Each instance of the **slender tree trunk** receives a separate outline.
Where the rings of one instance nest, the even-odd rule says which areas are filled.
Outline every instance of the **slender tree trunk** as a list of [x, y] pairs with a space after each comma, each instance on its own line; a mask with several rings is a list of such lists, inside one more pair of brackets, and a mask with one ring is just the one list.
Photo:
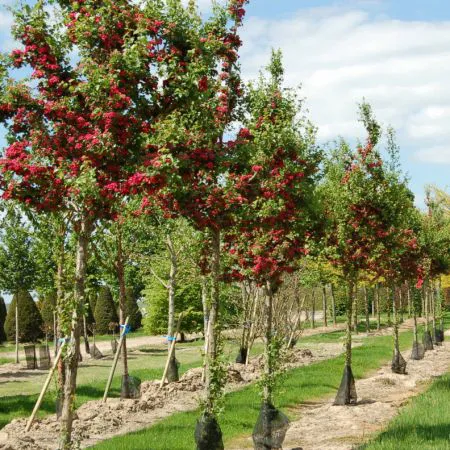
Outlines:
[[268, 382], [263, 385], [263, 402], [266, 404], [272, 404], [273, 400], [273, 392], [271, 380], [273, 376], [274, 358], [276, 357], [273, 353], [272, 348], [272, 344], [273, 308], [273, 295], [272, 288], [268, 282], [265, 291], [265, 351], [264, 355], [265, 359], [265, 377]]
[[370, 331], [370, 325], [369, 308], [368, 293], [367, 288], [364, 284], [363, 288], [363, 292], [365, 305], [365, 314], [366, 330], [367, 335]]
[[353, 329], [354, 327], [354, 331], [357, 335], [359, 333], [358, 328], [358, 288], [356, 283], [354, 287], [355, 292], [353, 296], [353, 302], [354, 322]]
[[208, 333], [209, 308], [208, 301], [208, 280], [206, 276], [202, 274], [201, 281], [202, 281], [201, 286], [201, 294], [203, 310], [204, 328], [205, 348], [205, 352], [207, 351], [206, 344], [206, 337]]
[[83, 331], [85, 348], [85, 352], [88, 354], [90, 354], [90, 348], [89, 344], [87, 326], [86, 321], [86, 317], [83, 313]]
[[251, 316], [253, 308], [252, 302], [250, 301], [251, 295], [250, 287], [247, 287], [247, 284], [244, 280], [241, 284], [241, 290], [243, 309], [244, 312], [243, 317], [242, 331], [240, 343], [239, 352], [235, 362], [245, 364], [247, 357], [248, 348], [249, 334], [250, 329], [249, 322], [251, 320]]
[[400, 322], [403, 323], [404, 319], [404, 304], [403, 290], [401, 285], [399, 288], [399, 306], [400, 318]]
[[[61, 325], [62, 312], [64, 309], [64, 277], [65, 255], [64, 237], [65, 235], [65, 226], [59, 233], [60, 242], [57, 260], [56, 288], [57, 292], [57, 336], [55, 340], [58, 348], [59, 346], [59, 339], [65, 337]], [[58, 370], [58, 379], [57, 383], [58, 387], [57, 412], [57, 415], [60, 416], [63, 403], [64, 403], [64, 395], [63, 395], [65, 380], [65, 363], [63, 358], [59, 358], [57, 370]], [[54, 351], [58, 351], [57, 347]]]
[[371, 314], [373, 319], [375, 319], [376, 313], [376, 308], [375, 293], [373, 289], [373, 294], [371, 306]]
[[80, 316], [80, 311], [84, 302], [85, 292], [84, 293], [87, 261], [88, 257], [87, 252], [91, 227], [86, 219], [82, 219], [78, 233], [76, 254], [75, 290], [74, 294], [75, 306], [72, 317], [71, 334], [65, 359], [65, 380], [63, 394], [64, 401], [62, 406], [61, 417], [61, 443], [60, 448], [63, 450], [69, 450], [72, 446], [71, 433], [72, 435], [73, 410], [74, 408], [73, 403], [75, 395], [78, 364], [79, 358], [80, 332], [81, 325]]
[[[122, 334], [126, 331], [123, 327], [126, 320], [126, 290], [125, 269], [125, 265], [123, 251], [123, 244], [122, 227], [120, 223], [117, 223], [116, 246], [117, 244], [116, 267], [116, 271], [119, 288], [119, 318]], [[121, 397], [124, 398], [130, 398], [129, 372], [128, 365], [127, 348], [126, 335], [123, 336], [121, 351], [122, 352], [123, 374], [122, 380]]]
[[57, 313], [55, 309], [53, 312], [53, 329], [54, 337], [53, 335], [54, 347], [54, 356], [56, 357], [58, 350], [58, 346], [57, 321]]
[[323, 311], [323, 323], [325, 327], [328, 327], [327, 312], [328, 307], [327, 306], [327, 300], [326, 287], [324, 284], [322, 287]]
[[392, 308], [390, 295], [389, 288], [387, 285], [385, 289], [386, 294], [387, 310], [387, 316], [388, 326], [392, 326], [391, 313], [391, 308]]
[[334, 287], [332, 283], [330, 283], [330, 289], [332, 304], [332, 315], [333, 325], [335, 328], [337, 324], [336, 315], [336, 307], [335, 298]]
[[315, 291], [313, 287], [312, 292], [312, 307], [311, 324], [311, 328], [314, 329], [315, 327], [315, 314], [316, 304]]
[[394, 285], [392, 285], [392, 303], [393, 313], [394, 325], [393, 329], [394, 339], [394, 351], [396, 356], [400, 353], [399, 344], [399, 327], [398, 312], [397, 301], [396, 290]]
[[[407, 302], [408, 314], [408, 318], [411, 318], [412, 316], [412, 306], [411, 291], [411, 287], [408, 281], [406, 282], [407, 294]], [[417, 317], [416, 318], [417, 320]]]
[[435, 282], [432, 278], [432, 280], [430, 280], [430, 297], [432, 316], [432, 338], [434, 342], [436, 339], [436, 305], [435, 286]]
[[18, 310], [19, 306], [18, 305], [20, 296], [18, 294], [15, 309], [15, 361], [17, 365], [19, 362], [19, 329]]
[[209, 314], [208, 341], [208, 351], [206, 361], [206, 401], [205, 408], [207, 413], [214, 416], [215, 403], [216, 397], [216, 388], [214, 378], [214, 370], [217, 358], [217, 346], [220, 330], [219, 316], [220, 288], [219, 282], [220, 276], [220, 230], [211, 230], [212, 244], [211, 273], [211, 302]]
[[247, 353], [246, 358], [245, 364], [248, 365], [250, 351], [253, 345], [255, 339], [255, 335], [256, 321], [259, 302], [259, 290], [257, 287], [254, 292], [253, 308], [251, 318], [251, 323], [249, 332], [248, 345]]
[[[171, 238], [170, 234], [168, 234], [166, 240], [167, 246], [170, 256], [170, 270], [168, 284], [168, 335], [170, 338], [168, 344], [169, 344], [169, 352], [172, 343], [170, 339], [176, 339], [175, 324], [175, 304], [176, 284], [176, 280], [178, 269], [178, 264], [176, 251]], [[172, 351], [169, 363], [169, 369], [167, 375], [167, 379], [169, 383], [178, 381], [179, 379], [178, 369], [176, 359], [175, 346]]]
[[345, 362], [346, 366], [351, 367], [352, 361], [352, 327], [353, 311], [355, 292], [355, 283], [352, 281], [348, 281], [348, 292], [347, 309], [346, 338], [345, 349], [346, 347]]
[[381, 317], [380, 298], [380, 288], [378, 282], [375, 287], [375, 297], [376, 301], [377, 317], [377, 330], [379, 331], [381, 328]]

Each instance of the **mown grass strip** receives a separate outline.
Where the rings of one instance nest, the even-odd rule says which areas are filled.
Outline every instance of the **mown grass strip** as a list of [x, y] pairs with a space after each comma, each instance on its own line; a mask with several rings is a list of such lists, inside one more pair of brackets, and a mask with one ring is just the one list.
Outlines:
[[[129, 450], [194, 450], [195, 446], [193, 434], [199, 411], [194, 412], [178, 413], [167, 418], [150, 428], [102, 442], [93, 448], [100, 450], [112, 450], [116, 449]], [[289, 409], [307, 401], [311, 401], [335, 393], [340, 383], [345, 358], [339, 357], [289, 371], [285, 376], [277, 400], [277, 406], [289, 413]], [[225, 441], [229, 442], [237, 438], [250, 435], [257, 418], [260, 404], [257, 387], [253, 385], [240, 391], [229, 394], [225, 397], [225, 408], [220, 420]], [[378, 368], [389, 360], [392, 354], [392, 336], [387, 336], [365, 338], [362, 346], [354, 349], [353, 369], [356, 378], [361, 378]], [[411, 346], [412, 333], [408, 331], [400, 334], [400, 344], [403, 351]]]
[[409, 450], [413, 449], [430, 450], [450, 450], [450, 373], [437, 379], [426, 392], [412, 399], [408, 405], [401, 410], [399, 415], [393, 420], [385, 431], [380, 434], [370, 443], [361, 447], [361, 450]]

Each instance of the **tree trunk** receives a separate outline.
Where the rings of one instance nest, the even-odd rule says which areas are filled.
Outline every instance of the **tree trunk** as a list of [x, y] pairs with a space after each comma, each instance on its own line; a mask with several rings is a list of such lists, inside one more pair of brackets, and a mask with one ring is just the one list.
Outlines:
[[381, 317], [380, 298], [380, 288], [378, 282], [375, 287], [375, 297], [376, 301], [377, 317], [377, 330], [379, 331], [381, 328]]
[[351, 366], [352, 360], [352, 315], [353, 311], [352, 311], [354, 303], [355, 289], [355, 283], [352, 281], [348, 281], [348, 289], [347, 312], [346, 335], [346, 341], [345, 346], [346, 350], [345, 359], [345, 363], [347, 366]]
[[17, 365], [19, 362], [19, 330], [18, 309], [18, 305], [20, 296], [18, 294], [15, 309], [15, 361]]
[[392, 286], [392, 301], [393, 313], [394, 325], [393, 329], [394, 335], [394, 349], [395, 355], [399, 354], [400, 353], [399, 346], [399, 327], [398, 312], [397, 301], [396, 290], [394, 286]]
[[252, 302], [250, 301], [251, 295], [251, 289], [249, 285], [247, 289], [247, 285], [244, 280], [241, 284], [241, 290], [243, 309], [244, 313], [243, 316], [243, 320], [239, 351], [238, 355], [236, 359], [236, 363], [241, 364], [245, 364], [247, 357], [250, 326], [249, 323], [251, 320], [251, 316], [253, 308]]
[[206, 361], [206, 412], [210, 414], [214, 415], [216, 395], [216, 388], [214, 380], [214, 369], [217, 361], [217, 341], [220, 330], [219, 317], [220, 289], [219, 281], [220, 279], [220, 230], [211, 230], [212, 244], [211, 273], [211, 302], [209, 314], [208, 341], [208, 351]]
[[[119, 287], [119, 320], [121, 327], [121, 332], [124, 333], [127, 331], [123, 328], [126, 320], [126, 290], [125, 269], [125, 265], [123, 252], [122, 231], [121, 224], [117, 222], [116, 246], [117, 244], [116, 267], [117, 279]], [[123, 370], [121, 393], [121, 397], [126, 399], [130, 398], [129, 372], [128, 367], [127, 349], [126, 340], [126, 334], [123, 338], [121, 350], [122, 354]]]
[[88, 337], [88, 333], [87, 329], [86, 318], [85, 314], [83, 314], [83, 332], [84, 338], [85, 350], [86, 354], [90, 354], [90, 349]]
[[386, 293], [387, 311], [387, 318], [388, 326], [392, 326], [391, 313], [391, 308], [392, 308], [390, 295], [389, 288], [390, 287], [386, 286]]
[[354, 304], [355, 288], [355, 283], [354, 278], [352, 278], [347, 275], [347, 279], [348, 295], [346, 307], [347, 318], [346, 323], [345, 362], [344, 373], [341, 382], [334, 404], [337, 405], [346, 405], [357, 402], [357, 396], [355, 382], [351, 368], [352, 362], [352, 325], [353, 313], [352, 309]]
[[[170, 234], [168, 234], [166, 243], [170, 256], [170, 261], [171, 261], [169, 278], [168, 283], [168, 320], [169, 352], [172, 343], [170, 339], [176, 339], [175, 332], [175, 304], [176, 280], [178, 269], [177, 255]], [[176, 359], [175, 346], [172, 351], [167, 374], [167, 379], [169, 383], [179, 381], [179, 376], [177, 363]]]
[[205, 364], [205, 387], [206, 393], [202, 416], [196, 425], [195, 436], [197, 449], [204, 450], [224, 450], [222, 433], [216, 417], [216, 403], [221, 394], [223, 382], [221, 372], [218, 365], [217, 354], [220, 331], [219, 311], [220, 293], [220, 287], [219, 283], [221, 270], [220, 265], [220, 231], [217, 229], [211, 229], [211, 293], [211, 301], [207, 336], [208, 348]]
[[85, 292], [84, 294], [87, 261], [88, 257], [87, 252], [91, 226], [85, 218], [80, 222], [80, 229], [78, 232], [76, 252], [76, 270], [75, 275], [74, 310], [72, 316], [71, 333], [65, 360], [65, 375], [63, 395], [63, 402], [61, 414], [61, 443], [60, 448], [63, 450], [69, 450], [72, 446], [71, 440], [73, 416], [73, 402], [75, 397], [77, 373], [79, 357], [81, 318], [80, 312], [84, 303]]
[[315, 314], [316, 304], [315, 291], [313, 287], [312, 292], [312, 307], [311, 324], [311, 328], [314, 329], [315, 327]]
[[205, 349], [205, 354], [207, 351], [207, 339], [206, 339], [208, 332], [209, 309], [208, 300], [208, 280], [206, 276], [202, 274], [201, 281], [202, 279], [201, 290], [201, 294], [203, 310], [204, 327]]
[[436, 333], [436, 303], [435, 288], [435, 284], [434, 280], [430, 280], [430, 297], [432, 316], [432, 335], [433, 341], [435, 341]]
[[[373, 319], [375, 319], [376, 313], [376, 307], [375, 300], [375, 296], [373, 295], [371, 306], [371, 315]], [[373, 293], [374, 295], [374, 292]]]
[[366, 333], [369, 334], [370, 330], [370, 325], [369, 308], [369, 304], [367, 287], [364, 284], [363, 288], [363, 292], [365, 305], [365, 315], [366, 329]]
[[326, 288], [324, 284], [322, 287], [323, 311], [323, 321], [324, 327], [328, 327], [327, 312], [327, 299]]
[[336, 309], [335, 298], [334, 287], [332, 283], [330, 283], [330, 289], [332, 304], [332, 315], [333, 325], [335, 328], [337, 324], [336, 317]]
[[[57, 337], [55, 340], [58, 348], [60, 344], [58, 339], [66, 337], [61, 327], [61, 323], [62, 313], [64, 309], [64, 276], [65, 254], [64, 240], [65, 232], [65, 226], [64, 230], [60, 230], [59, 236], [60, 240], [59, 251], [57, 261], [56, 287], [57, 291]], [[62, 406], [64, 402], [64, 395], [63, 395], [65, 380], [65, 366], [64, 359], [60, 358], [58, 362], [58, 379], [57, 384], [58, 388], [57, 399], [57, 416], [60, 417]], [[56, 352], [59, 349], [55, 349]]]
[[265, 380], [267, 381], [263, 386], [263, 402], [266, 404], [273, 404], [273, 386], [272, 381], [275, 355], [273, 354], [272, 343], [273, 345], [272, 338], [273, 310], [273, 293], [269, 282], [265, 288], [265, 350], [264, 354], [265, 364]]
[[354, 302], [353, 304], [354, 320], [353, 328], [355, 333], [357, 334], [359, 333], [358, 328], [358, 288], [356, 283], [354, 287], [355, 291], [353, 298]]
[[[408, 318], [410, 318], [412, 317], [412, 313], [411, 294], [411, 288], [409, 283], [407, 280], [406, 284], [407, 290], [407, 302], [408, 314]], [[417, 320], [417, 317], [416, 318]]]

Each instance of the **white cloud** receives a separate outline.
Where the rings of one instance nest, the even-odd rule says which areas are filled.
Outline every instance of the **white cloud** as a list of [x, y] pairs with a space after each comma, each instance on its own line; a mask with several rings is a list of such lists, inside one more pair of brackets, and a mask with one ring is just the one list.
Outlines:
[[450, 163], [450, 150], [446, 150], [445, 143], [450, 141], [450, 83], [450, 22], [410, 22], [375, 17], [363, 9], [345, 10], [334, 8], [316, 8], [301, 11], [281, 21], [249, 17], [241, 33], [244, 43], [242, 58], [244, 74], [247, 79], [257, 76], [258, 71], [267, 64], [271, 48], [282, 48], [286, 69], [286, 84], [293, 86], [302, 84], [312, 119], [319, 127], [320, 139], [327, 140], [340, 135], [351, 138], [361, 131], [356, 119], [356, 105], [364, 97], [373, 105], [376, 115], [383, 124], [391, 124], [396, 128], [402, 143], [407, 144], [410, 159], [440, 164]]
[[425, 148], [416, 152], [415, 157], [419, 162], [441, 164], [450, 164], [450, 145], [448, 146], [444, 146], [428, 148]]

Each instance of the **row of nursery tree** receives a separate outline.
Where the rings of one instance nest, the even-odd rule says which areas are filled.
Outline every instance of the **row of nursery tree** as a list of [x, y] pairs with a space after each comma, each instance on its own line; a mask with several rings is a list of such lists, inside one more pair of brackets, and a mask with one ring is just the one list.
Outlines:
[[[415, 299], [421, 289], [427, 316], [433, 311], [431, 298], [439, 298], [436, 281], [448, 264], [448, 220], [444, 209], [430, 197], [428, 214], [419, 213], [399, 164], [399, 151], [392, 128], [383, 133], [367, 102], [360, 105], [359, 115], [367, 134], [354, 148], [342, 138], [321, 149], [316, 141], [316, 129], [306, 117], [304, 103], [295, 90], [284, 87], [281, 52], [274, 52], [268, 68], [257, 80], [246, 84], [241, 80], [239, 57], [245, 0], [230, 0], [205, 18], [198, 14], [195, 0], [184, 6], [180, 0], [77, 0], [38, 1], [34, 7], [25, 5], [16, 12], [13, 33], [22, 46], [2, 58], [0, 68], [0, 121], [7, 130], [7, 144], [1, 160], [3, 200], [9, 205], [3, 226], [2, 289], [18, 295], [19, 289], [56, 293], [57, 336], [66, 343], [64, 361], [59, 370], [59, 402], [61, 406], [61, 449], [70, 448], [80, 342], [91, 291], [107, 283], [117, 294], [120, 324], [125, 323], [127, 288], [137, 297], [145, 290], [154, 301], [149, 311], [155, 321], [166, 316], [168, 338], [175, 335], [176, 313], [183, 312], [205, 332], [205, 401], [196, 432], [198, 449], [223, 449], [217, 414], [225, 380], [221, 349], [221, 328], [240, 313], [243, 329], [242, 358], [256, 335], [255, 316], [265, 340], [265, 371], [262, 380], [262, 417], [273, 415], [274, 387], [280, 365], [282, 344], [299, 326], [303, 302], [313, 305], [311, 289], [302, 296], [300, 286], [344, 288], [347, 319], [347, 353], [343, 382], [344, 404], [354, 400], [351, 370], [351, 329], [358, 285], [368, 289], [383, 282], [384, 308], [393, 310], [394, 331], [398, 337], [398, 300], [401, 291]], [[35, 238], [14, 239], [23, 249], [8, 243], [9, 237], [30, 228]], [[121, 348], [126, 373], [126, 344]], [[386, 286], [391, 299], [385, 299]]]
[[[57, 298], [55, 292], [43, 295], [36, 303], [28, 291], [20, 287], [14, 294], [8, 309], [2, 296], [0, 299], [0, 344], [6, 341], [15, 341], [17, 337], [18, 342], [24, 343], [35, 342], [41, 339], [54, 339], [57, 334]], [[119, 328], [119, 312], [109, 287], [103, 285], [98, 291], [90, 295], [85, 305], [85, 310], [83, 319], [83, 331], [85, 339], [94, 333], [101, 334], [107, 334], [117, 332]], [[127, 288], [124, 306], [125, 314], [129, 319], [130, 329], [137, 330], [142, 326], [142, 315], [132, 290]], [[17, 336], [16, 334], [16, 322], [17, 324]]]

